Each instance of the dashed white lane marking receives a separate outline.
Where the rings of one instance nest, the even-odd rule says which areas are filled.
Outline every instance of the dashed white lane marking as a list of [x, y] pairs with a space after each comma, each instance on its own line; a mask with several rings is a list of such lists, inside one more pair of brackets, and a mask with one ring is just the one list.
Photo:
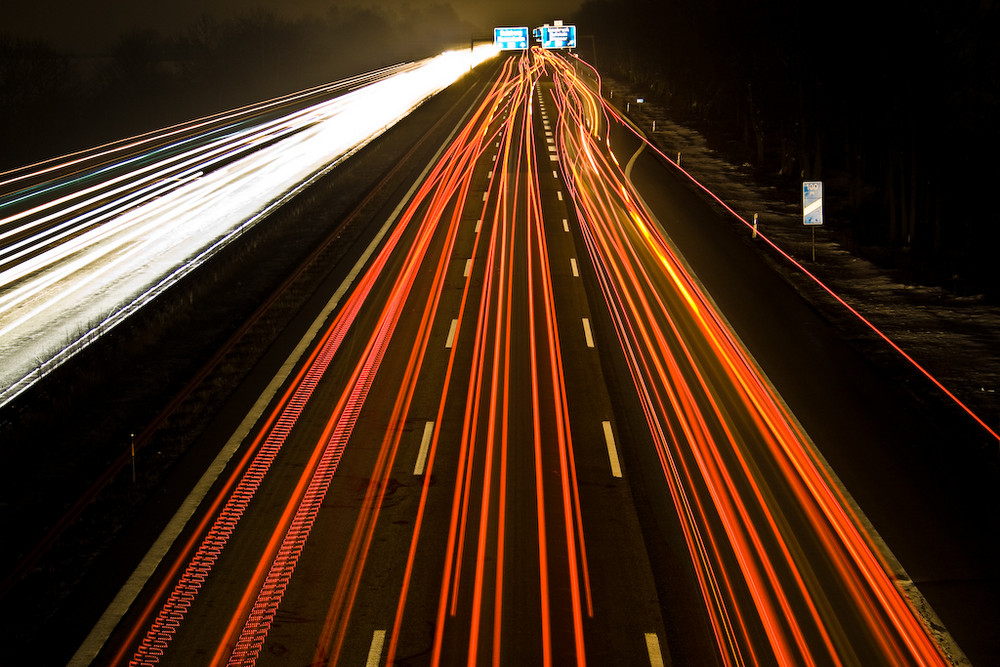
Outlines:
[[552, 175], [553, 173], [553, 178], [554, 178], [558, 179], [559, 177], [558, 171], [554, 170], [553, 169]]
[[425, 425], [413, 473], [415, 475], [423, 475], [425, 470], [427, 457], [434, 429], [434, 421], [428, 421]]
[[650, 663], [651, 667], [664, 667], [664, 664], [657, 635], [654, 633], [645, 633], [645, 640]]
[[561, 191], [557, 191], [557, 196], [559, 200], [559, 201], [563, 201], [563, 196]]
[[476, 223], [475, 229], [475, 233], [479, 233], [481, 226], [482, 221], [480, 218]]
[[[617, 478], [621, 478], [622, 474], [617, 449], [615, 443], [610, 421], [603, 421], [602, 424], [608, 452], [612, 475]], [[648, 634], [647, 636], [647, 646], [649, 645]]]
[[472, 258], [468, 258], [466, 262], [464, 270], [463, 277], [469, 277], [471, 270], [473, 262]]
[[590, 322], [588, 318], [584, 318], [582, 319], [585, 336], [587, 347], [594, 348], [594, 342]]
[[483, 202], [486, 202], [488, 199], [489, 195], [489, 191], [487, 191], [483, 193]]
[[572, 271], [573, 276], [575, 277], [579, 277], [578, 267], [577, 262], [575, 258], [571, 258], [570, 260]]
[[376, 630], [373, 634], [373, 636], [366, 662], [366, 667], [378, 667], [381, 661], [381, 656], [383, 648], [386, 632], [385, 630]]
[[569, 232], [568, 220], [563, 218], [562, 222], [564, 231]]
[[450, 326], [449, 331], [446, 342], [446, 348], [452, 348], [454, 343], [455, 334], [457, 327], [458, 319], [453, 319]]

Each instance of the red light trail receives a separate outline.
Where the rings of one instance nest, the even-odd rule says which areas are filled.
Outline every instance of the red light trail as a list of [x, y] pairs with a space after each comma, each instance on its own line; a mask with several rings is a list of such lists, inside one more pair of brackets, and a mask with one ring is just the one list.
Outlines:
[[[505, 59], [491, 88], [475, 103], [284, 394], [278, 399], [184, 544], [165, 562], [165, 573], [108, 650], [114, 664], [151, 665], [209, 655], [210, 664], [253, 665], [265, 657], [275, 635], [298, 621], [311, 638], [295, 659], [316, 664], [354, 663], [367, 647], [369, 664], [391, 664], [415, 653], [434, 664], [593, 664], [609, 659], [598, 627], [608, 623], [608, 591], [594, 564], [594, 540], [603, 537], [592, 507], [607, 500], [606, 489], [626, 489], [609, 415], [597, 415], [591, 437], [574, 410], [573, 355], [605, 345], [621, 347], [644, 418], [638, 427], [648, 430], [673, 504], [656, 511], [676, 512], [721, 664], [944, 665], [948, 661], [900, 587], [860, 516], [800, 426], [687, 269], [610, 152], [609, 114], [583, 65], [546, 51]], [[573, 209], [601, 294], [617, 338], [597, 342], [585, 317], [586, 347], [578, 318], [567, 318], [556, 258], [572, 246], [565, 212]], [[653, 665], [660, 659], [657, 618], [644, 618], [635, 605], [635, 641]], [[549, 153], [535, 113], [554, 100], [556, 121]], [[405, 512], [391, 507], [395, 486], [413, 486]], [[280, 614], [292, 602], [301, 606], [305, 590], [320, 612]], [[549, 171], [572, 196], [546, 197]], [[650, 594], [611, 586], [623, 600]], [[413, 424], [423, 436], [419, 453], [411, 452]], [[360, 478], [365, 483], [351, 504], [346, 489]], [[607, 445], [598, 479], [594, 453]], [[313, 585], [303, 570], [330, 585]]]
[[[682, 265], [617, 164], [605, 156], [593, 127], [598, 102], [580, 103], [593, 95], [566, 61], [551, 57], [562, 124], [563, 169], [572, 184], [582, 229], [646, 414], [701, 583], [706, 606], [710, 609], [721, 656], [727, 664], [753, 664], [774, 659], [778, 664], [861, 664], [868, 650], [887, 664], [945, 664], [944, 657], [914, 613], [835, 480], [830, 478], [808, 439]], [[808, 552], [819, 547], [828, 564], [821, 568]], [[786, 492], [801, 515], [798, 519], [778, 494]], [[839, 610], [845, 603], [854, 609], [847, 617]], [[765, 467], [781, 474], [763, 475]]]

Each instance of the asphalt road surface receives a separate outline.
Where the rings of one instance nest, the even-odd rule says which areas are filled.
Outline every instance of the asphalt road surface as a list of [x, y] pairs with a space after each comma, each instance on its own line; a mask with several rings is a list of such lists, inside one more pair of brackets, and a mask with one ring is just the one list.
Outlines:
[[[572, 59], [538, 52], [482, 67], [447, 135], [397, 205], [374, 220], [353, 264], [342, 272], [278, 369], [261, 386], [204, 479], [76, 655], [79, 664], [652, 664], [948, 664], [962, 659], [950, 635], [930, 623], [919, 593], [906, 578], [941, 561], [897, 562], [872, 530], [872, 522], [894, 551], [910, 553], [914, 531], [891, 531], [895, 511], [917, 511], [913, 496], [854, 492], [893, 462], [894, 450], [880, 444], [932, 429], [910, 418], [911, 406], [833, 336], [824, 322], [758, 260], [748, 242], [724, 229], [719, 214], [640, 147], [601, 106], [594, 73]], [[929, 508], [928, 531], [939, 529], [945, 510]], [[870, 494], [877, 513], [874, 522], [864, 516]]]

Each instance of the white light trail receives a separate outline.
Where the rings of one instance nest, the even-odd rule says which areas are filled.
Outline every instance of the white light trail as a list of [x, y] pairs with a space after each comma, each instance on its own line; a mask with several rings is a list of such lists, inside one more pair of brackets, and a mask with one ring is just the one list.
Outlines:
[[187, 274], [308, 185], [388, 129], [422, 103], [451, 84], [473, 67], [497, 53], [492, 44], [466, 50], [444, 53], [334, 98], [251, 128], [234, 131], [197, 147], [171, 153], [155, 160], [134, 160], [134, 154], [124, 157], [138, 166], [126, 175], [119, 172], [98, 183], [92, 183], [0, 219], [0, 406], [7, 402]]

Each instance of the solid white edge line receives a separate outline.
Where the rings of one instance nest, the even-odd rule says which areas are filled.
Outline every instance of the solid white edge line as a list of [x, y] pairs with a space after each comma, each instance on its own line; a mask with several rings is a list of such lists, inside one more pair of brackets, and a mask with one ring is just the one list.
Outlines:
[[314, 322], [209, 467], [97, 622], [68, 663], [68, 667], [85, 667], [93, 662], [116, 627], [146, 584], [205, 496], [260, 417], [279, 389], [283, 385], [330, 315], [336, 308], [387, 233], [449, 144], [472, 110], [471, 105], [457, 123], [392, 212], [326, 306]]
[[423, 475], [425, 469], [427, 456], [432, 438], [434, 427], [434, 421], [427, 421], [425, 424], [421, 441], [414, 469], [414, 475]]
[[584, 318], [582, 319], [586, 342], [586, 343], [589, 348], [595, 348], [591, 327], [590, 322], [588, 318]]
[[366, 661], [366, 667], [378, 667], [381, 661], [381, 657], [386, 634], [386, 630], [375, 630], [373, 635]]
[[453, 347], [455, 334], [458, 322], [458, 319], [452, 319], [448, 333], [445, 347], [449, 349]]
[[664, 667], [663, 659], [658, 638], [656, 633], [645, 633], [645, 641], [651, 667]]
[[622, 478], [622, 472], [612, 429], [610, 421], [602, 421], [602, 425], [608, 452], [613, 477]]

